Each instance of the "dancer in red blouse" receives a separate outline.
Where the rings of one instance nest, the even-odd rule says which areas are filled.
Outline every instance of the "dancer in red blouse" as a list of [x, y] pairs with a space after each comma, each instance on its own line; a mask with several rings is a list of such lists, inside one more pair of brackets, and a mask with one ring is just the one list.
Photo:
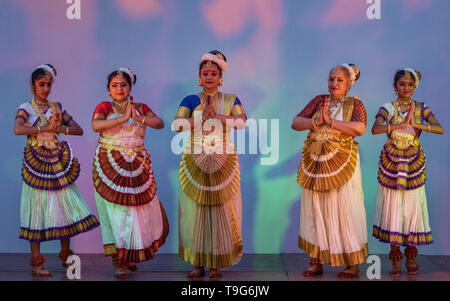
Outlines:
[[156, 186], [149, 153], [144, 144], [145, 133], [147, 126], [157, 129], [164, 128], [164, 123], [146, 104], [133, 102], [129, 93], [136, 80], [134, 73], [129, 68], [121, 68], [108, 76], [108, 89], [114, 101], [99, 103], [94, 112], [92, 126], [95, 131], [100, 133], [98, 144], [93, 164], [93, 176], [96, 202], [101, 225], [105, 256], [112, 256], [113, 264], [116, 268], [115, 277], [121, 279], [127, 278], [126, 269], [136, 271], [137, 267], [133, 264], [150, 260], [164, 243], [169, 231], [168, 222], [162, 205], [156, 193]]
[[300, 224], [298, 246], [310, 256], [310, 268], [302, 273], [307, 277], [322, 275], [323, 271], [322, 264], [329, 264], [333, 266], [347, 266], [338, 276], [344, 278], [356, 278], [359, 274], [359, 264], [363, 263], [368, 254], [366, 218], [362, 188], [358, 144], [353, 138], [363, 135], [366, 129], [366, 113], [363, 103], [356, 97], [347, 97], [350, 88], [359, 77], [359, 68], [354, 65], [343, 64], [333, 68], [330, 73], [328, 83], [330, 95], [318, 95], [293, 119], [292, 128], [298, 131], [310, 130], [304, 145], [302, 158], [298, 171], [298, 182], [302, 189]]

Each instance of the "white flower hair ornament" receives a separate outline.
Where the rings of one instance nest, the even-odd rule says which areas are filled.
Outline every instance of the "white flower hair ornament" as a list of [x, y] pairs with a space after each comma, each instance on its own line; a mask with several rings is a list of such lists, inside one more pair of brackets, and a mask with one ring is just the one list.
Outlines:
[[208, 61], [212, 61], [218, 64], [222, 72], [225, 72], [227, 68], [227, 64], [222, 55], [220, 54], [215, 55], [210, 53], [207, 53], [203, 55], [201, 59], [201, 62]]

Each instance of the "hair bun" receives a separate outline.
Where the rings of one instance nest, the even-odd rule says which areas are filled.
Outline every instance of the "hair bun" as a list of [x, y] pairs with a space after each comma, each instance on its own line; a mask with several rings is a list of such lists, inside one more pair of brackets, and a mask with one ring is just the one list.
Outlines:
[[421, 78], [422, 80], [422, 76], [420, 72], [421, 71], [414, 70], [416, 73], [420, 82]]
[[48, 74], [52, 77], [52, 81], [55, 81], [56, 79], [57, 72], [53, 65], [49, 64], [42, 64], [38, 66], [37, 66], [34, 72], [33, 73], [39, 70], [41, 70], [47, 74]]
[[46, 65], [53, 69], [55, 76], [57, 76], [57, 71], [55, 67], [53, 65], [49, 64], [44, 64]]
[[360, 71], [359, 67], [354, 64], [350, 64], [352, 63], [348, 64], [354, 71], [355, 73], [355, 81], [357, 81], [360, 77]]
[[221, 59], [223, 59], [226, 63], [227, 61], [227, 60], [224, 54], [221, 52], [217, 50], [212, 50], [208, 53], [215, 55]]

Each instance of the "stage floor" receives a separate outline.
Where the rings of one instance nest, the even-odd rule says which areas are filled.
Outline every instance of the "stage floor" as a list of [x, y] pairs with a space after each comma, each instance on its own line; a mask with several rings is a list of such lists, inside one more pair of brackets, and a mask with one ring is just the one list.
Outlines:
[[[245, 254], [237, 265], [222, 270], [222, 281], [336, 281], [336, 274], [344, 268], [333, 268], [324, 264], [324, 276], [312, 278], [304, 278], [301, 272], [308, 268], [308, 257], [304, 254]], [[71, 281], [66, 278], [66, 272], [56, 254], [43, 254], [48, 261], [44, 266], [53, 273], [53, 277], [40, 277], [32, 276], [29, 264], [30, 254], [2, 253], [0, 257], [0, 281]], [[188, 280], [185, 275], [192, 269], [191, 265], [180, 260], [176, 254], [156, 254], [153, 261], [138, 264], [139, 272], [128, 272], [128, 281], [181, 281]], [[413, 276], [408, 275], [403, 261], [401, 277], [394, 281], [450, 281], [450, 256], [431, 256], [419, 255], [417, 261], [420, 267], [420, 274]], [[113, 268], [110, 257], [106, 257], [101, 254], [77, 254], [81, 260], [81, 281], [120, 281], [113, 278]], [[391, 267], [387, 254], [379, 255], [381, 262], [381, 280], [368, 280], [366, 272], [370, 264], [362, 264], [360, 276], [356, 281], [392, 281], [388, 275]], [[209, 281], [208, 272], [204, 277], [195, 279]]]

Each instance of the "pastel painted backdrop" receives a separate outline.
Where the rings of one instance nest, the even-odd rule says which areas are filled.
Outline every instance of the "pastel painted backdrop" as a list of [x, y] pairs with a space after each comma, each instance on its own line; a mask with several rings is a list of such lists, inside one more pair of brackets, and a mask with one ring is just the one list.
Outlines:
[[[77, 183], [91, 208], [96, 213], [91, 175], [91, 165], [98, 135], [91, 130], [90, 121], [96, 104], [107, 99], [106, 75], [120, 66], [132, 67], [137, 75], [137, 83], [132, 92], [135, 100], [145, 102], [164, 119], [166, 126], [162, 131], [148, 130], [146, 142], [151, 154], [160, 198], [166, 209], [171, 228], [167, 242], [160, 252], [176, 254], [178, 242], [178, 169], [180, 157], [171, 152], [170, 143], [175, 134], [169, 128], [182, 97], [198, 92], [198, 65], [201, 55], [212, 49], [220, 49], [229, 59], [229, 70], [225, 73], [223, 91], [238, 93], [250, 119], [280, 119], [280, 144], [279, 163], [271, 166], [260, 166], [260, 155], [240, 155], [243, 197], [243, 229], [244, 253], [301, 252], [297, 247], [300, 203], [300, 189], [296, 182], [296, 173], [300, 158], [300, 152], [306, 133], [293, 132], [290, 127], [291, 120], [314, 95], [327, 92], [326, 77], [331, 66], [341, 63], [355, 63], [361, 68], [361, 78], [350, 91], [362, 99], [368, 112], [369, 129], [364, 136], [359, 138], [368, 229], [371, 236], [377, 181], [377, 160], [386, 136], [371, 136], [370, 129], [379, 106], [393, 98], [392, 78], [397, 67], [412, 67], [421, 71], [424, 77], [414, 98], [428, 103], [443, 126], [450, 132], [449, 104], [450, 62], [450, 41], [448, 37], [450, 0], [381, 0], [381, 20], [368, 20], [366, 0], [326, 0], [316, 1], [280, 0], [121, 0], [107, 1], [81, 0], [81, 20], [70, 20], [65, 16], [68, 5], [64, 0], [0, 0], [0, 84], [2, 97], [0, 115], [1, 146], [0, 151], [0, 252], [29, 252], [28, 243], [18, 239], [21, 180], [21, 158], [26, 137], [13, 135], [14, 116], [19, 105], [30, 100], [29, 77], [35, 66], [44, 63], [54, 64], [59, 74], [50, 99], [60, 101], [84, 129], [84, 136], [68, 138], [81, 164], [82, 172]], [[423, 134], [421, 138], [427, 158], [427, 189], [430, 220], [435, 244], [420, 249], [423, 254], [450, 254], [450, 241], [448, 231], [450, 227], [449, 137]], [[101, 231], [97, 229], [73, 239], [75, 251], [87, 253], [102, 252]], [[389, 247], [369, 237], [370, 253], [386, 253]], [[57, 252], [58, 242], [43, 243], [43, 252]]]

